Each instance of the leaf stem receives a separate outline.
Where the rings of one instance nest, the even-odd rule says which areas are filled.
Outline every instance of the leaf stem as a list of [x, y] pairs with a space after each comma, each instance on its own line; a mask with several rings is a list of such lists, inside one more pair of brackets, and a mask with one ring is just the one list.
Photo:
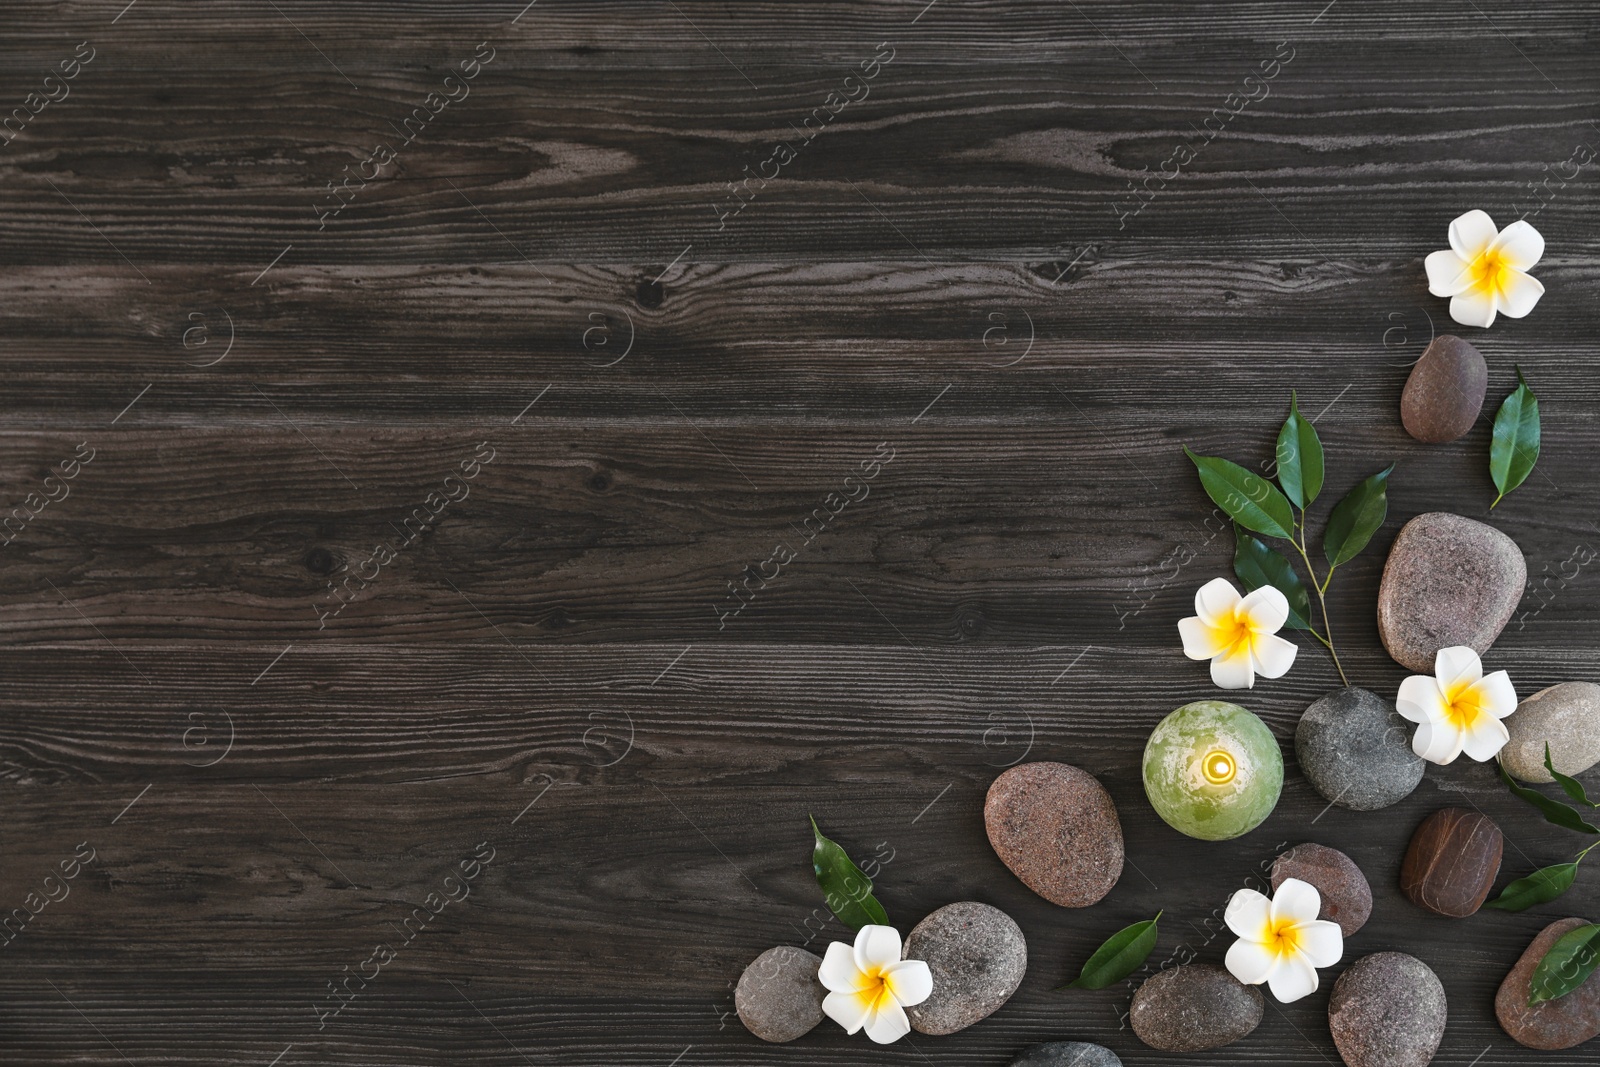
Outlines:
[[1343, 684], [1348, 688], [1349, 684], [1333, 642], [1333, 635], [1331, 627], [1331, 617], [1326, 604], [1326, 591], [1333, 575], [1334, 565], [1330, 567], [1325, 579], [1319, 582], [1305, 545], [1305, 532], [1304, 509], [1298, 526], [1298, 538], [1290, 539], [1305, 564], [1313, 586], [1316, 590], [1323, 617], [1326, 637], [1310, 630], [1327, 648]]

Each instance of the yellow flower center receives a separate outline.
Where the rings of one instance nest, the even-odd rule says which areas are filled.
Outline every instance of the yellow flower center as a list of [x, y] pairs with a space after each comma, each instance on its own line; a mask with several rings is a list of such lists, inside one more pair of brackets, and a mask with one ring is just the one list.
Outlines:
[[1297, 925], [1288, 919], [1278, 920], [1269, 919], [1267, 925], [1267, 935], [1263, 940], [1268, 951], [1279, 957], [1292, 956], [1300, 951], [1301, 934]]
[[1216, 630], [1226, 646], [1225, 655], [1231, 658], [1244, 651], [1248, 651], [1254, 636], [1248, 615], [1237, 611], [1221, 621]]
[[1474, 690], [1475, 683], [1458, 683], [1445, 691], [1445, 718], [1450, 725], [1461, 731], [1470, 731], [1484, 712], [1479, 702], [1478, 695]]
[[855, 993], [861, 1004], [869, 1013], [875, 1013], [887, 1006], [892, 994], [888, 977], [880, 971], [865, 972], [865, 976], [868, 980], [865, 986]]
[[1201, 773], [1207, 782], [1214, 785], [1225, 785], [1233, 780], [1237, 772], [1237, 765], [1232, 753], [1219, 749], [1207, 753], [1201, 760]]
[[1473, 260], [1470, 266], [1473, 287], [1483, 292], [1502, 292], [1509, 275], [1514, 269], [1502, 256], [1499, 252], [1486, 250]]

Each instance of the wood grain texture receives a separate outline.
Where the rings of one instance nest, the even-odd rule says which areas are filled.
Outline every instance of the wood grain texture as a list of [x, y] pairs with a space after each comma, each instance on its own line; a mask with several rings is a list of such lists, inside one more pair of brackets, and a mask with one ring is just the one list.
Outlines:
[[[1533, 5], [1009, 0], [766, 2], [161, 3], [15, 4], [0, 18], [0, 121], [86, 40], [95, 58], [0, 147], [0, 518], [23, 506], [82, 446], [94, 457], [0, 549], [0, 918], [0, 1063], [96, 1065], [993, 1065], [1039, 1040], [1098, 1040], [1135, 1067], [1168, 1063], [1121, 1026], [1134, 984], [1095, 993], [1052, 993], [1112, 931], [1165, 908], [1155, 966], [1222, 959], [1221, 907], [1286, 845], [1315, 840], [1351, 854], [1372, 881], [1375, 911], [1346, 954], [1407, 950], [1436, 969], [1451, 1001], [1440, 1065], [1591, 1064], [1592, 1050], [1531, 1054], [1495, 1024], [1493, 993], [1534, 934], [1554, 917], [1600, 913], [1593, 871], [1550, 906], [1450, 920], [1416, 909], [1398, 890], [1406, 841], [1438, 807], [1480, 810], [1505, 831], [1501, 884], [1577, 850], [1478, 764], [1433, 768], [1416, 794], [1382, 813], [1330, 809], [1293, 764], [1296, 720], [1338, 677], [1313, 645], [1288, 676], [1245, 697], [1285, 746], [1284, 800], [1259, 831], [1218, 845], [1181, 838], [1150, 811], [1138, 777], [1143, 740], [1167, 710], [1213, 692], [1173, 633], [1201, 581], [1228, 572], [1232, 547], [1178, 447], [1264, 462], [1292, 388], [1330, 449], [1328, 498], [1396, 460], [1386, 527], [1334, 585], [1335, 625], [1352, 680], [1388, 696], [1406, 674], [1378, 644], [1373, 609], [1385, 551], [1405, 519], [1435, 509], [1493, 521], [1525, 550], [1530, 589], [1490, 657], [1524, 692], [1596, 674], [1595, 521], [1597, 172], [1556, 166], [1600, 139], [1599, 13], [1578, 0]], [[1011, 1003], [968, 1032], [878, 1048], [826, 1024], [792, 1046], [763, 1046], [733, 1016], [733, 982], [764, 948], [842, 940], [809, 875], [809, 813], [859, 857], [885, 855], [878, 894], [902, 930], [951, 900], [984, 900], [1015, 916], [1029, 940], [1031, 970]], [[1461, 442], [1425, 448], [1398, 424], [1406, 368], [1450, 321], [1421, 272], [1454, 214], [1481, 206], [1502, 223], [1538, 206], [1547, 294], [1532, 316], [1471, 337], [1490, 363], [1489, 405]], [[1105, 902], [1065, 912], [1029, 892], [992, 854], [980, 814], [989, 782], [1020, 759], [1061, 759], [1094, 773], [1119, 806], [1130, 864]], [[1247, 1041], [1185, 1062], [1310, 1067], [1338, 1060], [1325, 1024], [1331, 971], [1314, 997], [1277, 1006]], [[1531, 479], [1489, 515], [1489, 424], [1519, 365], [1542, 399], [1544, 452]], [[1133, 191], [1280, 47], [1294, 58], [1135, 215]], [[767, 183], [740, 183], [887, 42], [894, 57]], [[495, 58], [406, 144], [405, 121], [483, 41]], [[329, 188], [381, 143], [396, 159], [325, 221]], [[328, 991], [382, 945], [396, 957], [337, 1015]], [[463, 899], [415, 917], [482, 844], [494, 850]], [[63, 862], [89, 853], [62, 899], [36, 906]], [[796, 554], [765, 586], [757, 576], [780, 543]]]

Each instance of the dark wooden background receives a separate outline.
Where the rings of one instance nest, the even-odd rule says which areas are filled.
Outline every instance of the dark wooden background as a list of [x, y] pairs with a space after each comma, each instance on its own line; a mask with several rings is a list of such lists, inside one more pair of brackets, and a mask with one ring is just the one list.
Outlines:
[[[1534, 477], [1489, 517], [1525, 549], [1533, 589], [1489, 658], [1520, 690], [1600, 675], [1596, 527], [1596, 168], [1556, 167], [1600, 138], [1599, 12], [1588, 2], [1305, 0], [1219, 4], [1020, 0], [343, 3], [11, 0], [0, 33], [0, 115], [86, 40], [96, 57], [0, 154], [0, 480], [8, 513], [84, 442], [95, 458], [0, 554], [0, 914], [19, 907], [84, 842], [97, 858], [0, 951], [0, 1059], [9, 1065], [998, 1065], [1039, 1039], [1098, 1040], [1135, 1065], [1170, 1063], [1119, 1027], [1132, 990], [1053, 994], [1111, 931], [1165, 908], [1156, 965], [1186, 950], [1219, 964], [1228, 942], [1203, 924], [1284, 843], [1318, 840], [1354, 855], [1376, 888], [1377, 912], [1347, 951], [1408, 950], [1438, 971], [1451, 1003], [1439, 1064], [1594, 1064], [1595, 1048], [1537, 1055], [1510, 1042], [1492, 1018], [1493, 990], [1535, 932], [1556, 916], [1600, 917], [1600, 871], [1585, 870], [1566, 900], [1520, 915], [1431, 918], [1397, 896], [1398, 863], [1412, 827], [1439, 805], [1476, 804], [1507, 832], [1505, 881], [1577, 850], [1474, 763], [1434, 769], [1410, 799], [1380, 814], [1328, 810], [1292, 763], [1296, 717], [1338, 679], [1308, 639], [1294, 672], [1243, 697], [1286, 744], [1283, 803], [1259, 830], [1225, 845], [1189, 841], [1160, 823], [1143, 799], [1138, 766], [1145, 735], [1173, 706], [1218, 693], [1179, 649], [1176, 622], [1231, 556], [1179, 446], [1260, 462], [1295, 388], [1332, 455], [1325, 508], [1356, 480], [1395, 460], [1389, 523], [1335, 584], [1336, 627], [1353, 680], [1389, 697], [1405, 673], [1378, 646], [1373, 603], [1385, 551], [1403, 520], [1436, 508], [1487, 517], [1489, 417], [1521, 364], [1543, 401], [1545, 451]], [[878, 1048], [827, 1023], [791, 1046], [762, 1045], [732, 1015], [732, 982], [763, 948], [847, 938], [817, 924], [807, 813], [860, 856], [885, 855], [879, 894], [901, 930], [954, 899], [986, 900], [1015, 916], [1030, 942], [1029, 977], [1002, 1011], [964, 1033]], [[1453, 446], [1418, 446], [1397, 421], [1406, 367], [1450, 320], [1421, 270], [1456, 213], [1479, 206], [1507, 224], [1545, 177], [1543, 301], [1531, 317], [1467, 333], [1491, 362], [1491, 401], [1477, 429]], [[1131, 861], [1116, 891], [1091, 910], [1060, 910], [1025, 890], [988, 848], [980, 804], [999, 768], [1021, 759], [1064, 759], [1095, 772], [1119, 803]], [[314, 207], [482, 41], [496, 58], [326, 229]], [[1244, 1043], [1182, 1062], [1306, 1066], [1338, 1062], [1324, 1020], [1331, 970], [1316, 996], [1278, 1007]], [[350, 606], [320, 629], [316, 605], [486, 440], [496, 459]], [[481, 841], [496, 858], [342, 1013], [318, 1027], [328, 983], [354, 971]], [[724, 229], [728, 190], [886, 41], [894, 60]], [[1119, 229], [1117, 207], [1283, 41], [1295, 58], [1138, 216]], [[808, 545], [796, 529], [884, 441], [896, 458]], [[728, 586], [782, 541], [799, 556], [727, 624]]]

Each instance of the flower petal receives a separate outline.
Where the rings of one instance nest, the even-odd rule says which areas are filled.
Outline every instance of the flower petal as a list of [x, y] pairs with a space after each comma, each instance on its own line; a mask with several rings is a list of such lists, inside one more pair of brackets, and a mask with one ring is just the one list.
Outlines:
[[1518, 706], [1518, 700], [1513, 686], [1506, 671], [1500, 670], [1484, 677], [1472, 687], [1471, 695], [1476, 701], [1480, 709], [1497, 719], [1502, 719], [1514, 712]]
[[1252, 631], [1263, 634], [1272, 634], [1281, 629], [1287, 620], [1289, 612], [1289, 605], [1285, 595], [1274, 586], [1261, 586], [1244, 597], [1239, 603], [1238, 614]]
[[1439, 687], [1445, 693], [1452, 693], [1472, 685], [1482, 677], [1481, 659], [1476, 651], [1468, 646], [1451, 646], [1437, 650], [1435, 661], [1435, 673]]
[[1198, 616], [1209, 626], [1215, 627], [1232, 620], [1234, 610], [1240, 599], [1238, 591], [1227, 579], [1219, 577], [1208, 582], [1196, 592], [1195, 607]]
[[1240, 982], [1247, 985], [1257, 985], [1266, 981], [1278, 962], [1278, 957], [1261, 943], [1241, 938], [1228, 949], [1225, 959], [1226, 969]]
[[1463, 732], [1463, 750], [1468, 757], [1479, 762], [1485, 762], [1495, 757], [1509, 740], [1509, 735], [1506, 725], [1499, 719], [1486, 714], [1478, 716], [1472, 726]]
[[885, 969], [884, 977], [891, 996], [902, 1006], [913, 1006], [926, 1000], [933, 988], [931, 972], [927, 964], [920, 960], [906, 960], [892, 965]]
[[866, 1024], [866, 1034], [874, 1042], [880, 1044], [892, 1043], [909, 1033], [911, 1028], [906, 1014], [902, 1007], [892, 999], [886, 999]]
[[1424, 723], [1442, 720], [1447, 715], [1448, 709], [1435, 677], [1412, 675], [1401, 682], [1396, 701], [1396, 708], [1403, 717], [1413, 722]]
[[869, 975], [876, 975], [891, 964], [900, 961], [902, 947], [900, 935], [893, 927], [878, 925], [868, 925], [862, 927], [858, 933], [854, 946], [854, 960], [857, 968]]
[[1225, 911], [1224, 920], [1229, 929], [1245, 940], [1255, 942], [1266, 942], [1271, 914], [1271, 902], [1266, 896], [1252, 889], [1244, 888], [1236, 891], [1230, 899]]
[[1463, 214], [1451, 222], [1448, 233], [1450, 246], [1460, 258], [1470, 263], [1490, 247], [1499, 234], [1491, 217], [1482, 210], [1474, 209]]
[[1480, 289], [1469, 289], [1451, 297], [1450, 314], [1453, 320], [1459, 324], [1487, 328], [1493, 325], [1497, 308], [1496, 298], [1493, 292], [1485, 292]]
[[1432, 295], [1443, 297], [1454, 296], [1471, 286], [1473, 278], [1468, 265], [1452, 249], [1444, 249], [1429, 254], [1425, 260], [1425, 270], [1429, 283], [1429, 290]]
[[1321, 894], [1315, 887], [1302, 880], [1290, 877], [1276, 888], [1271, 904], [1271, 917], [1274, 924], [1280, 924], [1287, 921], [1296, 927], [1316, 921], [1321, 908]]
[[1343, 935], [1339, 924], [1329, 921], [1319, 920], [1301, 925], [1298, 930], [1300, 952], [1315, 967], [1331, 967], [1339, 962], [1343, 954]]
[[1273, 634], [1263, 634], [1257, 636], [1252, 643], [1255, 670], [1263, 677], [1273, 679], [1283, 676], [1293, 664], [1299, 648], [1292, 642]]
[[1510, 318], [1524, 318], [1532, 310], [1544, 293], [1544, 286], [1537, 279], [1518, 270], [1508, 269], [1501, 273], [1498, 305], [1500, 310]]
[[1281, 958], [1269, 977], [1268, 983], [1273, 996], [1282, 1003], [1291, 1003], [1315, 992], [1319, 984], [1317, 972], [1308, 960], [1297, 953]]
[[842, 942], [833, 942], [828, 947], [818, 973], [818, 979], [825, 988], [833, 992], [853, 993], [867, 987], [872, 980], [857, 967], [852, 947]]
[[1214, 684], [1224, 689], [1238, 689], [1253, 688], [1254, 676], [1254, 661], [1248, 642], [1240, 642], [1232, 652], [1216, 656], [1211, 660], [1210, 673]]
[[858, 1032], [866, 1022], [871, 1012], [872, 1003], [856, 993], [835, 991], [828, 994], [823, 1000], [822, 1009], [825, 1014], [839, 1024], [850, 1034]]
[[1506, 227], [1490, 245], [1490, 249], [1499, 253], [1501, 259], [1510, 266], [1520, 271], [1526, 271], [1539, 263], [1545, 249], [1545, 240], [1533, 225], [1525, 220], [1517, 220]]
[[1209, 659], [1227, 649], [1229, 642], [1229, 635], [1227, 631], [1209, 626], [1200, 616], [1181, 619], [1178, 625], [1185, 655], [1192, 660], [1200, 660]]
[[1446, 722], [1426, 722], [1419, 725], [1413, 737], [1413, 751], [1421, 758], [1439, 765], [1446, 765], [1454, 761], [1462, 751], [1463, 741], [1462, 732]]

